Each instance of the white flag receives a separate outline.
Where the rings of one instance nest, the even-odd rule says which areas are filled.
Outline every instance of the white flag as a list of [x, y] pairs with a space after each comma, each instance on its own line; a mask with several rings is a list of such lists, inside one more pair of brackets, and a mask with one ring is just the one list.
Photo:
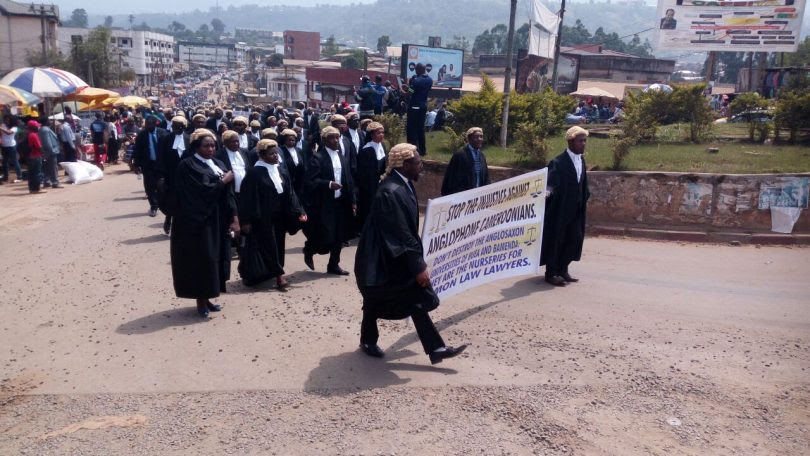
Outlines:
[[555, 43], [560, 20], [558, 16], [552, 12], [538, 0], [533, 0], [532, 5], [532, 12], [530, 20], [529, 48], [528, 53], [532, 55], [553, 59]]

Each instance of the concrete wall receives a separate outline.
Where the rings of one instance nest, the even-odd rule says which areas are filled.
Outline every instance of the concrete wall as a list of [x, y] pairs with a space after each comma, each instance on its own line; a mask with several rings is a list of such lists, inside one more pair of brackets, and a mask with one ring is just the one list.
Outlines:
[[[588, 175], [592, 195], [588, 208], [588, 225], [626, 226], [707, 231], [734, 231], [758, 233], [765, 233], [771, 231], [771, 214], [768, 208], [760, 209], [761, 203], [768, 203], [767, 195], [777, 189], [791, 186], [798, 195], [810, 179], [810, 173], [800, 174], [726, 175], [671, 173], [591, 171]], [[428, 199], [440, 196], [441, 182], [447, 165], [426, 159], [424, 172], [416, 186], [421, 205], [425, 205]], [[528, 170], [495, 167], [490, 166], [490, 176], [494, 181], [501, 180], [524, 173]], [[810, 210], [804, 210], [794, 228], [792, 233], [810, 233]]]
[[[11, 15], [0, 15], [0, 75], [15, 69], [28, 66], [28, 53], [41, 53], [42, 49], [41, 40], [41, 22], [39, 17], [34, 17]], [[49, 50], [58, 50], [57, 43], [57, 27], [55, 19], [47, 20], [46, 36], [48, 41], [47, 45]]]

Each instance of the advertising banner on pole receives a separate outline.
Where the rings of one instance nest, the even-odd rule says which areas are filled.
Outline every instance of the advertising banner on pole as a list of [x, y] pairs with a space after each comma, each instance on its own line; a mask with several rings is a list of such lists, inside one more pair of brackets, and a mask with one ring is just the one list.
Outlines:
[[663, 51], [675, 50], [696, 51], [759, 52], [795, 52], [801, 40], [800, 35], [806, 0], [748, 0], [744, 1], [728, 0], [717, 1], [711, 0], [658, 0], [657, 49]]
[[433, 288], [441, 298], [445, 298], [486, 283], [504, 278], [538, 273], [542, 240], [547, 172], [545, 168], [489, 185], [429, 201], [425, 215], [422, 238], [425, 259]]
[[401, 77], [407, 81], [415, 74], [416, 65], [420, 63], [424, 64], [426, 68], [426, 74], [433, 78], [433, 88], [461, 88], [463, 79], [463, 59], [464, 51], [455, 49], [432, 47], [409, 44], [402, 44]]

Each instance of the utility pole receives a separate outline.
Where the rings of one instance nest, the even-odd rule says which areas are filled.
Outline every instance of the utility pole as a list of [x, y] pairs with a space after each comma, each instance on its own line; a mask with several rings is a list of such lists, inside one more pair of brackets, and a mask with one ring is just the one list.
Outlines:
[[39, 14], [41, 23], [41, 37], [42, 54], [43, 66], [48, 66], [47, 44], [46, 19], [46, 14], [55, 14], [54, 6], [52, 5], [46, 8], [46, 5], [42, 4], [37, 7], [33, 2], [29, 7], [29, 11]]
[[552, 84], [552, 88], [556, 93], [558, 81], [558, 65], [560, 53], [562, 29], [563, 25], [563, 20], [565, 9], [565, 0], [561, 0], [561, 5], [559, 14], [560, 22], [559, 20], [558, 32], [555, 41], [555, 50], [553, 66]]
[[513, 51], [514, 41], [515, 15], [516, 15], [517, 0], [511, 0], [510, 13], [510, 19], [508, 31], [507, 56], [507, 62], [504, 80], [504, 97], [502, 113], [502, 125], [500, 135], [500, 144], [503, 149], [507, 144], [507, 138], [510, 98], [510, 93]]

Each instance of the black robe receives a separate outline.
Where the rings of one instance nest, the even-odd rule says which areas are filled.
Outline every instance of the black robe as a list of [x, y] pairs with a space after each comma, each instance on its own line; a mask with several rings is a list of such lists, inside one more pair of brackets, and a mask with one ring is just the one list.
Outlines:
[[[548, 181], [547, 185], [551, 194], [546, 200], [541, 257], [541, 265], [547, 265], [552, 269], [565, 267], [572, 261], [580, 260], [585, 233], [586, 213], [586, 203], [590, 196], [584, 157], [581, 181], [577, 182], [576, 170], [572, 161], [565, 151], [548, 163]], [[550, 272], [561, 273], [566, 271], [551, 271]]]
[[355, 183], [357, 190], [357, 223], [358, 231], [362, 230], [369, 213], [382, 175], [384, 174], [387, 162], [387, 154], [381, 160], [377, 160], [375, 150], [370, 144], [362, 149], [358, 155], [357, 166], [357, 178]]
[[[469, 146], [465, 146], [464, 148], [454, 153], [447, 167], [443, 180], [441, 191], [441, 195], [444, 196], [475, 188], [476, 179], [474, 165], [474, 161]], [[479, 151], [482, 169], [480, 186], [488, 185], [490, 181], [485, 153]]]
[[347, 241], [353, 237], [353, 211], [352, 207], [355, 203], [354, 185], [348, 163], [339, 153], [342, 168], [341, 179], [342, 185], [340, 198], [333, 198], [336, 191], [329, 188], [329, 183], [336, 180], [330, 156], [324, 147], [312, 155], [309, 161], [304, 187], [304, 206], [309, 220], [304, 226], [304, 232], [314, 253], [321, 254], [327, 254], [335, 243]]
[[170, 133], [159, 140], [156, 168], [159, 180], [158, 191], [158, 201], [160, 210], [166, 215], [170, 216], [175, 214], [177, 209], [177, 195], [174, 188], [174, 180], [177, 167], [182, 159], [190, 156], [190, 135], [183, 133], [183, 139], [185, 148], [182, 154], [178, 154], [177, 150], [173, 148], [175, 137], [175, 133]]
[[298, 165], [296, 165], [288, 148], [285, 146], [279, 148], [279, 151], [282, 155], [281, 160], [291, 180], [293, 188], [298, 196], [302, 194], [304, 181], [306, 177], [306, 167], [307, 161], [305, 155], [301, 149], [295, 148], [298, 159]]
[[363, 297], [363, 309], [374, 314], [376, 318], [391, 319], [405, 318], [418, 308], [430, 311], [439, 306], [439, 300], [431, 286], [423, 288], [416, 281], [416, 276], [426, 269], [419, 229], [417, 198], [402, 177], [394, 172], [381, 182], [359, 241], [355, 261], [355, 275], [358, 287]]
[[[225, 285], [230, 276], [230, 256], [229, 226], [236, 211], [236, 202], [230, 185], [223, 184], [221, 178], [204, 163], [192, 155], [182, 160], [177, 167], [174, 181], [178, 199], [178, 209], [173, 222], [171, 233], [171, 259], [173, 280], [176, 296], [182, 298], [201, 299], [214, 298], [226, 290]], [[224, 164], [215, 158], [214, 162], [219, 168], [224, 170]]]
[[283, 192], [279, 194], [265, 167], [261, 166], [254, 166], [248, 170], [242, 184], [239, 199], [239, 216], [241, 224], [251, 224], [251, 235], [255, 236], [256, 244], [263, 260], [269, 271], [269, 277], [276, 277], [284, 274], [283, 268], [284, 262], [284, 238], [289, 230], [298, 224], [297, 218], [305, 213], [291, 184], [291, 179], [284, 167], [278, 167], [281, 176]]

